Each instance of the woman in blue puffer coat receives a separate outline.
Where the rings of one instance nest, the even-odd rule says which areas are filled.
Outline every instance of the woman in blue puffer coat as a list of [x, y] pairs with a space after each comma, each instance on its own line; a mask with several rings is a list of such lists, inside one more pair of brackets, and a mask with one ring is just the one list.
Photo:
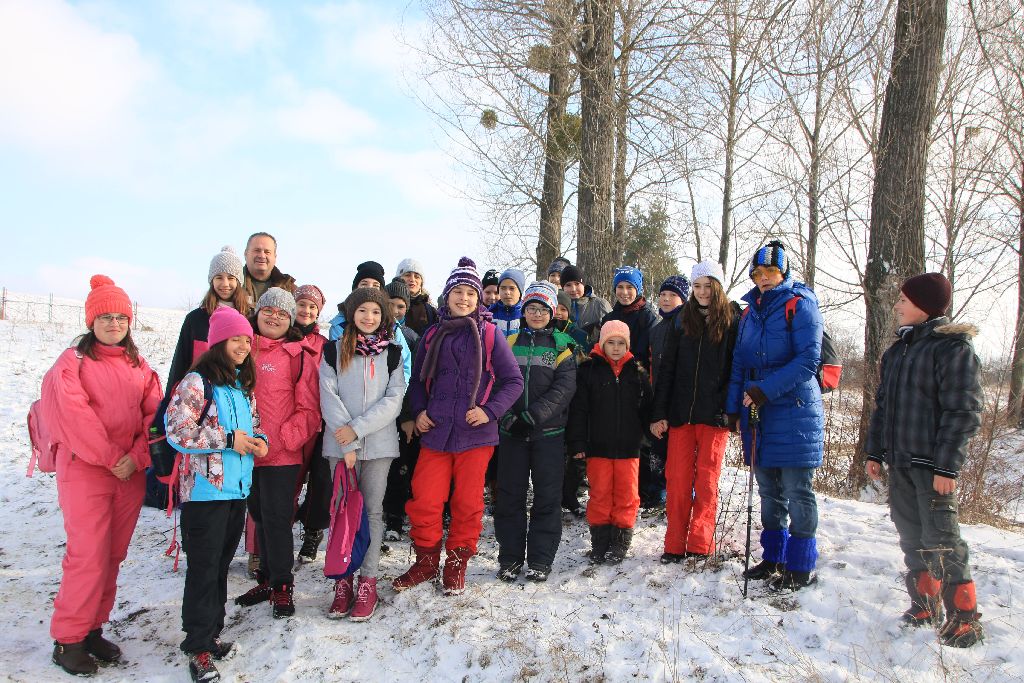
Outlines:
[[[816, 375], [820, 360], [823, 324], [814, 291], [790, 277], [788, 260], [782, 244], [774, 240], [757, 251], [752, 260], [749, 273], [756, 286], [742, 297], [748, 306], [741, 319], [735, 348], [726, 410], [740, 424], [746, 462], [753, 465], [761, 503], [763, 561], [746, 571], [747, 578], [771, 579], [770, 588], [795, 590], [815, 582], [817, 509], [812, 483], [815, 469], [822, 464], [824, 427], [823, 403]], [[751, 453], [754, 436], [749, 420], [752, 405], [759, 411], [755, 452]]]

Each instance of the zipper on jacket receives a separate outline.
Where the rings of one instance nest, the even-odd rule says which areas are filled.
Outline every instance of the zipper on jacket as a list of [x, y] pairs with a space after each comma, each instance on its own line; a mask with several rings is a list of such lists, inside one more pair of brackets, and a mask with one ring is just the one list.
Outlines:
[[[616, 439], [621, 440], [621, 387], [619, 375], [615, 375], [616, 399]], [[614, 368], [613, 370], [612, 369], [614, 375]]]
[[[524, 389], [523, 393], [524, 401], [524, 411], [528, 411], [529, 407], [529, 379], [532, 367], [534, 350], [535, 350], [535, 335], [532, 330], [529, 331], [530, 343], [530, 352], [527, 359], [526, 372], [524, 376]], [[527, 434], [526, 441], [530, 442], [530, 436]]]
[[899, 366], [896, 376], [896, 382], [893, 391], [892, 410], [887, 411], [887, 417], [889, 421], [890, 440], [889, 445], [894, 459], [896, 453], [895, 428], [895, 412], [898, 402], [895, 400], [898, 395], [898, 390], [901, 383], [899, 380], [903, 372], [903, 367], [909, 348], [909, 343], [905, 340], [901, 340], [904, 345], [903, 351], [900, 357]]
[[693, 424], [693, 415], [697, 394], [697, 379], [699, 375], [699, 371], [703, 338], [704, 338], [705, 334], [703, 331], [699, 339], [697, 356], [694, 373], [694, 385], [693, 394], [689, 416], [687, 423], [689, 424]]

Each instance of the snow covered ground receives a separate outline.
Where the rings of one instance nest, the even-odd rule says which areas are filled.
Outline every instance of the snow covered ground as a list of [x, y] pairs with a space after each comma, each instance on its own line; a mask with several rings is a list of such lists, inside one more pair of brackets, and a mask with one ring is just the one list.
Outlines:
[[[332, 586], [322, 575], [322, 559], [297, 571], [295, 618], [272, 620], [267, 604], [244, 610], [230, 604], [225, 637], [239, 642], [240, 654], [220, 666], [226, 681], [479, 681], [483, 680], [622, 681], [1005, 681], [1024, 680], [1024, 617], [1015, 610], [1024, 573], [1024, 536], [986, 526], [964, 526], [988, 639], [980, 646], [964, 651], [940, 647], [933, 631], [900, 629], [896, 617], [906, 606], [896, 534], [884, 506], [820, 497], [820, 581], [815, 587], [790, 595], [772, 596], [753, 583], [748, 600], [741, 596], [745, 493], [745, 472], [729, 469], [723, 472], [722, 559], [699, 566], [659, 565], [665, 519], [655, 516], [640, 519], [631, 558], [619, 566], [590, 568], [583, 557], [588, 545], [585, 522], [567, 517], [555, 569], [548, 583], [505, 585], [495, 580], [497, 550], [487, 517], [479, 555], [470, 562], [466, 594], [448, 599], [434, 586], [422, 586], [396, 596], [388, 581], [407, 568], [410, 558], [408, 542], [393, 543], [382, 561], [382, 602], [374, 619], [362, 625], [325, 619]], [[50, 662], [49, 616], [59, 580], [64, 538], [53, 475], [24, 476], [29, 450], [24, 418], [44, 373], [80, 329], [80, 313], [67, 307], [50, 322], [0, 321], [0, 611], [0, 678], [17, 681], [71, 680]], [[175, 574], [163, 553], [170, 539], [171, 523], [160, 511], [144, 508], [121, 576], [119, 594], [107, 634], [122, 645], [127, 662], [100, 670], [99, 681], [188, 681], [187, 663], [178, 651], [183, 570]], [[146, 359], [165, 374], [183, 312], [142, 309], [136, 337]], [[230, 596], [247, 590], [244, 555], [239, 552], [230, 574]]]

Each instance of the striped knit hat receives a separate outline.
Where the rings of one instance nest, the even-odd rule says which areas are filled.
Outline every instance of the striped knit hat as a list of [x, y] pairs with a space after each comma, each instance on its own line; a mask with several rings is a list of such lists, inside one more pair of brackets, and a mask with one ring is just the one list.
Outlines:
[[760, 248], [753, 257], [749, 269], [748, 274], [753, 280], [753, 274], [755, 269], [760, 266], [777, 267], [782, 273], [784, 278], [789, 277], [790, 271], [790, 266], [789, 261], [786, 255], [784, 246], [780, 240], [772, 240], [767, 245]]
[[530, 284], [522, 298], [521, 302], [523, 309], [532, 302], [540, 303], [548, 307], [553, 316], [557, 304], [558, 292], [553, 284], [545, 280], [546, 281], [536, 281]]
[[442, 299], [446, 302], [451, 290], [458, 285], [467, 285], [475, 289], [481, 302], [483, 298], [482, 285], [475, 262], [467, 256], [460, 257], [460, 259], [456, 268], [452, 270], [444, 286], [442, 293]]

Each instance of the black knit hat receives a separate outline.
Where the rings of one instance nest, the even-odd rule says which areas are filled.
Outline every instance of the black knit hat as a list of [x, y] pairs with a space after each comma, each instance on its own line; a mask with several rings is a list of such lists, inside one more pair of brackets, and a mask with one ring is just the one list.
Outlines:
[[359, 281], [368, 278], [376, 280], [380, 283], [380, 288], [384, 288], [386, 285], [384, 270], [382, 265], [374, 261], [369, 261], [361, 263], [357, 266], [357, 270], [352, 285], [353, 290], [357, 289]]
[[574, 265], [566, 265], [561, 272], [560, 281], [562, 285], [572, 282], [584, 283], [582, 270]]
[[394, 319], [391, 313], [388, 296], [384, 290], [371, 287], [355, 288], [344, 302], [346, 325], [353, 325], [355, 311], [363, 304], [369, 302], [375, 303], [380, 306], [382, 314], [381, 321], [381, 328], [377, 331], [380, 335], [380, 329], [387, 331], [387, 336], [391, 337], [391, 331], [394, 325]]
[[782, 242], [777, 240], [772, 240], [766, 245], [757, 250], [751, 261], [748, 273], [749, 277], [753, 279], [753, 274], [755, 269], [760, 266], [771, 267], [775, 267], [780, 270], [784, 278], [789, 277], [790, 271], [790, 267], [789, 260], [785, 252], [785, 248]]
[[902, 293], [918, 308], [932, 317], [936, 317], [944, 315], [951, 302], [951, 284], [945, 276], [939, 273], [925, 273], [907, 279], [901, 286]]
[[395, 278], [384, 288], [387, 293], [388, 297], [392, 299], [397, 298], [402, 299], [408, 308], [411, 304], [411, 298], [407, 284], [400, 278]]
[[485, 288], [492, 285], [497, 287], [499, 284], [499, 271], [492, 269], [487, 271], [482, 279], [482, 286]]

